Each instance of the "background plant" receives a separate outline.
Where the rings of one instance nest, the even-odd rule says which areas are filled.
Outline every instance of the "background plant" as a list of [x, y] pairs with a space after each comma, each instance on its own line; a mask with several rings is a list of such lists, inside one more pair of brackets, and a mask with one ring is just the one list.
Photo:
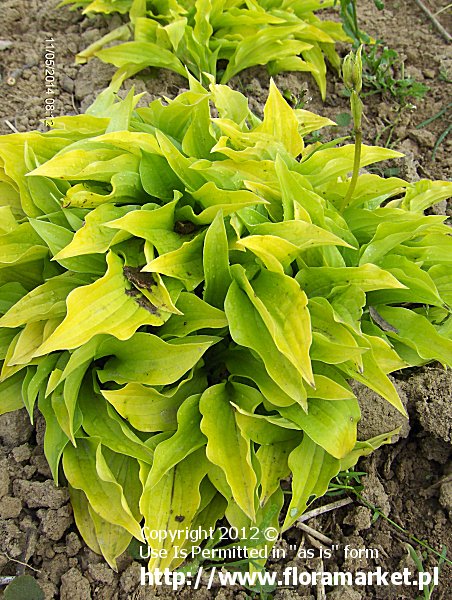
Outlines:
[[[208, 91], [192, 78], [191, 89], [165, 105], [158, 101], [137, 110], [133, 91], [119, 102], [113, 87], [102, 93], [86, 115], [56, 118], [54, 130], [4, 136], [0, 142], [1, 171], [0, 304], [1, 413], [25, 407], [33, 420], [36, 404], [46, 420], [44, 450], [55, 480], [67, 480], [77, 525], [87, 544], [114, 566], [133, 537], [144, 542], [142, 530], [180, 531], [181, 546], [190, 547], [185, 529], [212, 526], [224, 516], [237, 528], [273, 526], [287, 530], [315, 497], [322, 496], [335, 476], [390, 439], [392, 432], [367, 441], [356, 440], [360, 409], [348, 382], [352, 378], [375, 390], [402, 413], [406, 413], [388, 373], [434, 360], [452, 364], [451, 324], [450, 231], [441, 216], [425, 216], [423, 210], [451, 195], [451, 183], [422, 180], [414, 183], [362, 173], [349, 193], [355, 154], [354, 145], [305, 144], [303, 137], [333, 122], [304, 110], [292, 110], [272, 83], [262, 122], [250, 112], [246, 98], [225, 86], [212, 84]], [[393, 150], [362, 146], [359, 167], [401, 155]], [[150, 568], [178, 565], [172, 543], [148, 541], [154, 549], [167, 549], [168, 557], [151, 560]], [[280, 480], [292, 474], [290, 506], [284, 507]], [[262, 539], [243, 544], [267, 545]]]
[[[335, 41], [348, 39], [339, 23], [319, 19], [314, 12], [333, 5], [333, 1], [296, 2], [285, 0], [254, 0], [250, 3], [243, 0], [191, 0], [167, 3], [141, 0], [118, 2], [102, 0], [86, 4], [84, 12], [126, 12], [129, 8], [131, 23], [117, 28], [79, 54], [78, 61], [83, 62], [94, 56], [119, 68], [116, 76], [122, 80], [150, 67], [166, 68], [187, 77], [187, 70], [199, 80], [203, 79], [205, 73], [213, 75], [224, 83], [246, 68], [256, 65], [266, 65], [272, 76], [282, 71], [309, 71], [316, 81], [324, 99], [326, 92], [326, 56], [334, 68], [339, 69], [340, 61], [335, 49]], [[120, 40], [125, 43], [105, 48], [108, 43]], [[74, 4], [70, 1], [62, 4]]]

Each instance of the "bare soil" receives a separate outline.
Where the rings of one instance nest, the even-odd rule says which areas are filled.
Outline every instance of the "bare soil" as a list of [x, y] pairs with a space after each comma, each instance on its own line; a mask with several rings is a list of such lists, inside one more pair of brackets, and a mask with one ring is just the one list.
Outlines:
[[[352, 494], [353, 504], [310, 521], [309, 525], [331, 538], [339, 549], [322, 565], [327, 570], [372, 570], [377, 566], [392, 572], [407, 568], [417, 571], [407, 551], [407, 541], [419, 551], [425, 551], [424, 568], [431, 571], [438, 558], [412, 539], [412, 535], [440, 553], [444, 545], [452, 550], [452, 480], [451, 445], [452, 441], [451, 372], [434, 365], [396, 376], [410, 416], [409, 424], [403, 423], [385, 402], [364, 388], [356, 387], [366, 424], [360, 432], [363, 439], [402, 425], [400, 440], [359, 463], [358, 470], [368, 473], [362, 478], [364, 505]], [[54, 487], [42, 448], [43, 424], [40, 418], [33, 429], [24, 410], [0, 417], [0, 575], [32, 574], [44, 591], [46, 600], [57, 598], [64, 600], [138, 600], [156, 598], [207, 599], [250, 598], [244, 592], [230, 589], [184, 589], [174, 594], [167, 589], [149, 590], [139, 586], [139, 563], [126, 553], [120, 560], [119, 573], [113, 572], [104, 561], [85, 546], [75, 527], [66, 489]], [[73, 64], [75, 54], [121, 22], [119, 18], [85, 17], [65, 9], [55, 10], [55, 0], [2, 0], [0, 28], [0, 134], [44, 127], [46, 90], [44, 84], [46, 39], [55, 39], [57, 67], [56, 115], [81, 113], [109, 82], [113, 69], [95, 60], [81, 67]], [[369, 96], [366, 101], [365, 142], [386, 143], [390, 125], [396, 123], [390, 141], [393, 147], [407, 154], [405, 158], [382, 168], [397, 168], [398, 174], [412, 181], [420, 178], [445, 179], [451, 176], [450, 155], [452, 140], [446, 137], [432, 156], [437, 139], [450, 126], [451, 109], [423, 128], [418, 125], [449, 106], [452, 63], [450, 48], [413, 0], [386, 0], [384, 11], [378, 11], [371, 0], [362, 0], [359, 8], [361, 28], [399, 53], [407, 73], [429, 87], [428, 94], [400, 114], [398, 101], [388, 94]], [[278, 86], [304, 102], [306, 108], [333, 118], [349, 110], [339, 77], [333, 72], [329, 74], [327, 101], [323, 105], [313, 82], [301, 74], [282, 74], [275, 79]], [[417, 599], [424, 594], [409, 587], [354, 587], [326, 588], [328, 600]], [[136, 92], [147, 92], [142, 102], [161, 96], [175, 97], [186, 85], [185, 79], [164, 70], [152, 78], [134, 80]], [[264, 68], [253, 68], [236, 77], [232, 84], [248, 96], [253, 110], [261, 113], [270, 80]], [[296, 557], [293, 546], [313, 547], [303, 532], [295, 528], [286, 534], [280, 546], [288, 552], [285, 560], [270, 562], [269, 567], [278, 570], [294, 565], [303, 570], [321, 567], [318, 559], [307, 560]], [[451, 568], [444, 564], [432, 598], [446, 600], [452, 598]], [[280, 589], [273, 594], [274, 599], [321, 598], [318, 588]], [[378, 550], [378, 558], [346, 559], [343, 548], [347, 546]], [[373, 523], [375, 512], [368, 505], [376, 506], [407, 533], [403, 533], [381, 516]], [[448, 3], [432, 0], [427, 4], [433, 13]], [[438, 17], [450, 31], [450, 18], [443, 12]], [[338, 128], [339, 135], [349, 135], [351, 126]], [[444, 204], [436, 209], [443, 213], [448, 209]]]

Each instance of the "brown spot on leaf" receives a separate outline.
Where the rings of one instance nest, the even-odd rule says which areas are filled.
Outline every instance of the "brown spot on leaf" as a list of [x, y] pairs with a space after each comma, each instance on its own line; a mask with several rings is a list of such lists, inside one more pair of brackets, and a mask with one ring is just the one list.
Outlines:
[[141, 295], [140, 296], [140, 297], [135, 300], [139, 306], [145, 309], [152, 314], [156, 315], [160, 315], [159, 314], [158, 308], [151, 303], [145, 296]]
[[132, 283], [137, 287], [143, 289], [150, 289], [156, 285], [154, 278], [152, 273], [141, 272], [142, 267], [135, 267], [123, 266], [123, 272], [128, 281]]
[[190, 234], [194, 232], [196, 228], [195, 224], [190, 221], [176, 221], [174, 225], [174, 231], [177, 233], [184, 235]]

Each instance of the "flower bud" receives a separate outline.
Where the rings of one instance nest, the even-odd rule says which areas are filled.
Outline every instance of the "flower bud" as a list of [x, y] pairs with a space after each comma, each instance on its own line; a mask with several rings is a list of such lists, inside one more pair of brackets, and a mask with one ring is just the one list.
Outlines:
[[344, 84], [348, 90], [353, 89], [353, 54], [351, 51], [343, 60], [342, 69], [342, 73]]
[[343, 80], [346, 87], [350, 90], [355, 90], [358, 94], [362, 88], [362, 47], [361, 45], [356, 53], [350, 52], [344, 59], [342, 68]]

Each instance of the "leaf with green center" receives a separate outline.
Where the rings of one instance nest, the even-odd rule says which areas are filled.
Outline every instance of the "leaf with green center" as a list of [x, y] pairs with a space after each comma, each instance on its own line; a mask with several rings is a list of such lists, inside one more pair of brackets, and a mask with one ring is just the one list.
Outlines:
[[199, 405], [200, 395], [195, 395], [186, 399], [177, 411], [177, 431], [168, 439], [160, 443], [155, 449], [152, 467], [147, 482], [150, 487], [154, 487], [169, 470], [174, 467], [190, 454], [202, 447], [206, 445], [207, 439], [200, 429], [200, 424], [202, 416], [199, 410]]
[[412, 239], [418, 238], [422, 233], [439, 230], [448, 233], [448, 226], [442, 225], [443, 217], [433, 216], [427, 217], [423, 215], [416, 219], [411, 219], [407, 222], [384, 222], [379, 224], [373, 237], [368, 244], [362, 247], [361, 251], [360, 264], [373, 263], [377, 263], [387, 255], [392, 250], [402, 243]]
[[224, 308], [224, 301], [230, 284], [232, 280], [229, 265], [229, 255], [228, 240], [223, 217], [220, 210], [207, 231], [204, 241], [203, 258], [203, 266], [205, 281], [203, 297], [206, 302], [220, 309]]
[[358, 441], [352, 451], [345, 457], [341, 461], [341, 471], [345, 471], [355, 466], [359, 459], [364, 456], [368, 456], [381, 446], [392, 443], [392, 437], [398, 434], [401, 428], [400, 427], [390, 432], [385, 433], [365, 441]]
[[223, 470], [235, 500], [240, 507], [251, 519], [255, 519], [255, 510], [254, 501], [257, 477], [252, 465], [250, 444], [242, 434], [236, 420], [236, 412], [231, 403], [235, 397], [233, 384], [218, 384], [205, 391], [200, 400], [199, 409], [203, 416], [201, 423], [201, 430], [207, 438], [207, 456], [209, 460]]
[[174, 172], [164, 157], [155, 153], [150, 153], [143, 151], [140, 166], [140, 175], [142, 184], [145, 191], [152, 196], [166, 200], [172, 199], [174, 190], [183, 191], [183, 185], [181, 181]]
[[377, 306], [378, 313], [396, 330], [395, 334], [391, 331], [387, 332], [388, 336], [399, 340], [411, 347], [417, 352], [422, 359], [427, 360], [437, 360], [445, 365], [452, 363], [452, 341], [440, 335], [433, 325], [423, 316], [416, 313], [406, 308], [387, 306]]
[[[116, 479], [123, 489], [129, 506], [133, 515], [138, 520], [142, 519], [139, 509], [139, 501], [142, 491], [142, 486], [139, 479], [139, 467], [137, 461], [131, 458], [103, 450], [108, 458], [108, 464]], [[132, 536], [129, 532], [120, 526], [114, 525], [101, 517], [89, 506], [88, 509], [93, 522], [96, 536], [99, 546], [101, 552], [108, 563], [114, 570], [117, 570], [116, 559], [126, 550], [130, 543]]]
[[68, 488], [72, 509], [73, 507], [74, 519], [77, 527], [82, 536], [84, 541], [91, 550], [98, 554], [102, 553], [97, 539], [95, 527], [91, 515], [87, 498], [83, 491], [72, 487], [69, 483]]
[[247, 347], [255, 351], [264, 363], [266, 371], [278, 387], [282, 389], [284, 393], [302, 406], [306, 407], [306, 394], [303, 384], [303, 377], [293, 364], [279, 351], [258, 311], [253, 305], [246, 293], [242, 291], [234, 279], [228, 291], [225, 302], [225, 312], [228, 320], [231, 337], [238, 345]]
[[104, 225], [113, 219], [119, 218], [132, 210], [132, 207], [118, 207], [108, 204], [102, 204], [86, 215], [85, 222], [81, 229], [75, 232], [72, 241], [55, 256], [56, 260], [85, 254], [104, 253], [113, 245], [123, 241], [129, 237], [128, 232], [117, 232]]
[[113, 174], [109, 183], [99, 184], [88, 181], [74, 185], [68, 190], [64, 199], [64, 207], [95, 208], [110, 203], [130, 204], [136, 202], [143, 203], [148, 199], [143, 191], [139, 175], [133, 171], [122, 171]]
[[349, 330], [347, 326], [337, 322], [331, 304], [324, 298], [315, 297], [309, 300], [309, 308], [312, 321], [313, 341], [311, 355], [313, 360], [317, 360], [330, 364], [336, 364], [341, 363], [347, 360], [352, 360], [358, 368], [362, 368], [362, 355], [364, 351], [359, 345], [354, 336]]
[[67, 348], [71, 349], [79, 346], [88, 341], [97, 334], [107, 333], [123, 340], [130, 338], [137, 329], [144, 324], [161, 325], [164, 321], [164, 317], [150, 304], [144, 303], [144, 307], [131, 296], [127, 295], [129, 285], [124, 276], [122, 261], [113, 252], [109, 252], [107, 259], [108, 268], [106, 275], [91, 285], [79, 287], [71, 292], [67, 299], [67, 315], [61, 324], [36, 352], [35, 356], [40, 356], [59, 349]]
[[361, 415], [358, 403], [355, 398], [346, 400], [325, 400], [318, 398], [311, 398], [308, 403], [308, 411], [307, 415], [300, 407], [295, 405], [278, 409], [281, 415], [297, 424], [313, 441], [334, 457], [340, 459], [347, 455], [355, 447], [357, 431], [357, 424], [360, 419]]
[[182, 292], [176, 304], [177, 309], [183, 314], [177, 315], [172, 315], [168, 321], [160, 328], [159, 335], [165, 339], [169, 337], [183, 337], [193, 332], [203, 329], [219, 329], [227, 327], [228, 323], [224, 312], [211, 306], [206, 302], [202, 300], [195, 295], [187, 292]]
[[38, 259], [48, 256], [48, 249], [43, 243], [42, 239], [35, 232], [29, 223], [23, 223], [11, 232], [0, 235], [0, 269], [13, 265], [18, 265], [24, 263], [30, 263]]
[[231, 269], [234, 279], [245, 292], [262, 319], [278, 350], [286, 357], [309, 384], [313, 385], [313, 378], [309, 354], [309, 350], [311, 343], [311, 325], [309, 312], [307, 308], [307, 297], [294, 279], [282, 274], [262, 270], [250, 283], [247, 278], [244, 268], [237, 265]]
[[[313, 154], [297, 168], [297, 172], [305, 176], [308, 181], [316, 188], [320, 188], [324, 185], [337, 180], [338, 177], [343, 177], [353, 170], [354, 145], [347, 145], [339, 148], [328, 148]], [[399, 158], [403, 155], [398, 152], [384, 148], [362, 145], [360, 167], [362, 168], [373, 163], [394, 158]]]
[[326, 297], [330, 293], [332, 289], [338, 285], [351, 284], [358, 286], [362, 291], [367, 292], [382, 289], [404, 289], [405, 287], [390, 273], [373, 264], [369, 263], [358, 267], [343, 267], [339, 268], [321, 267], [315, 267], [303, 269], [297, 274], [296, 278], [309, 297], [320, 296]]
[[75, 273], [65, 273], [61, 275], [54, 277], [37, 287], [17, 301], [6, 313], [0, 320], [0, 327], [17, 327], [37, 321], [62, 317], [66, 314], [66, 298], [70, 292], [79, 286], [87, 284], [91, 278]]
[[303, 150], [304, 144], [298, 129], [298, 121], [294, 112], [280, 93], [273, 80], [270, 83], [269, 94], [264, 109], [264, 119], [261, 125], [257, 127], [254, 131], [270, 134], [279, 141], [281, 141], [286, 149], [293, 157], [297, 157]]
[[[254, 414], [244, 411], [232, 403], [232, 406], [236, 409], [235, 418], [238, 426], [244, 438], [260, 445], [265, 445], [288, 441], [294, 438], [299, 438], [301, 434], [294, 428], [281, 426], [276, 418], [271, 420], [267, 419], [265, 415]], [[286, 423], [281, 424], [286, 425]]]
[[149, 42], [133, 42], [126, 42], [120, 45], [98, 51], [96, 55], [100, 60], [110, 63], [118, 67], [126, 67], [130, 65], [139, 66], [137, 70], [141, 70], [146, 67], [151, 66], [161, 68], [167, 68], [185, 77], [186, 73], [185, 69], [179, 59], [170, 51], [156, 44]]
[[340, 461], [330, 455], [322, 448], [305, 435], [301, 444], [290, 453], [288, 460], [289, 467], [293, 475], [291, 500], [283, 526], [283, 531], [287, 530], [305, 511], [312, 497], [320, 497], [324, 495], [332, 478], [338, 474], [341, 465]]
[[355, 367], [345, 363], [341, 364], [340, 368], [349, 376], [377, 392], [398, 410], [404, 416], [408, 416], [394, 385], [386, 375], [375, 357], [370, 341], [361, 338], [360, 343], [362, 347], [367, 349], [362, 356], [362, 361], [363, 365], [362, 370], [358, 371]]
[[[312, 46], [304, 42], [295, 40], [288, 37], [299, 29], [299, 25], [289, 25], [287, 26], [260, 30], [254, 35], [244, 38], [237, 43], [235, 51], [229, 60], [227, 68], [222, 76], [221, 83], [225, 84], [235, 75], [241, 71], [249, 67], [261, 64], [266, 64], [270, 61], [296, 55]], [[285, 39], [283, 44], [281, 39]]]
[[434, 265], [428, 269], [428, 274], [434, 282], [435, 285], [439, 293], [441, 298], [448, 306], [452, 306], [452, 281], [449, 272], [449, 268], [445, 265]]
[[[353, 284], [334, 287], [328, 299], [334, 312], [334, 320], [339, 323], [346, 325], [359, 334], [360, 330], [360, 324], [364, 307], [366, 303], [366, 295], [363, 290]], [[386, 289], [384, 293], [388, 293]], [[392, 289], [389, 293], [393, 292]]]
[[63, 456], [63, 466], [66, 477], [71, 486], [84, 492], [92, 509], [109, 523], [122, 527], [139, 540], [143, 539], [140, 525], [134, 517], [124, 495], [123, 489], [109, 468], [102, 453], [102, 447], [99, 438], [77, 438], [77, 448], [71, 445], [66, 446]]
[[103, 149], [101, 144], [96, 148], [83, 147], [72, 150], [67, 149], [33, 171], [29, 175], [46, 177], [71, 181], [91, 180], [109, 183], [112, 177], [119, 172], [137, 172], [139, 163], [137, 157], [129, 153], [121, 153], [120, 149], [112, 148], [106, 145]]
[[174, 383], [189, 371], [212, 345], [221, 339], [213, 336], [191, 336], [166, 342], [154, 335], [139, 332], [133, 335], [128, 341], [108, 341], [106, 346], [108, 354], [112, 354], [115, 358], [110, 358], [103, 369], [97, 372], [101, 382], [114, 381], [119, 384], [128, 383], [141, 383], [149, 385], [165, 385]]
[[64, 450], [70, 442], [68, 437], [61, 428], [58, 421], [52, 406], [51, 398], [45, 396], [44, 392], [41, 390], [38, 397], [38, 406], [40, 411], [44, 417], [46, 425], [44, 437], [44, 453], [52, 474], [55, 484], [58, 485], [58, 470], [60, 461]]
[[[164, 475], [156, 486], [150, 486], [146, 480], [140, 502], [140, 509], [145, 518], [145, 522], [143, 530], [152, 548], [159, 551], [150, 561], [149, 568], [153, 569], [158, 568], [162, 569], [176, 567], [183, 561], [183, 557], [176, 557], [176, 550], [172, 539], [176, 539], [179, 546], [185, 542], [201, 502], [200, 485], [208, 470], [208, 462], [205, 456], [205, 450], [201, 448], [195, 452], [189, 455]], [[169, 534], [161, 541], [154, 540], [152, 535], [153, 531], [165, 531]], [[166, 550], [166, 553], [162, 552], [162, 548]]]
[[159, 208], [154, 206], [148, 210], [135, 210], [120, 218], [110, 222], [106, 226], [115, 229], [123, 230], [128, 232], [134, 236], [142, 238], [152, 243], [160, 254], [164, 254], [180, 248], [185, 240], [182, 236], [174, 231], [175, 216], [174, 213], [178, 200], [176, 199]]
[[[64, 227], [47, 222], [29, 218], [29, 222], [38, 235], [44, 240], [53, 256], [57, 255], [61, 250], [71, 242], [73, 236], [72, 232]], [[103, 256], [93, 255], [77, 257], [57, 260], [65, 269], [84, 274], [103, 274], [105, 271], [105, 260]]]
[[389, 254], [379, 261], [379, 265], [394, 276], [401, 283], [406, 286], [406, 289], [396, 289], [381, 291], [374, 291], [368, 294], [368, 303], [373, 306], [381, 304], [391, 304], [408, 302], [423, 303], [441, 307], [444, 305], [444, 301], [441, 297], [431, 276], [417, 264], [400, 255], [394, 254]]
[[131, 383], [118, 390], [101, 390], [102, 395], [112, 404], [119, 414], [138, 430], [154, 432], [163, 431], [175, 431], [177, 427], [176, 413], [182, 403], [190, 396], [204, 391], [207, 385], [206, 379], [197, 372], [192, 374], [177, 386], [161, 392], [153, 388], [138, 384]]
[[[267, 371], [263, 362], [254, 356], [250, 351], [245, 348], [236, 347], [226, 355], [226, 366], [231, 375], [253, 381], [257, 386], [265, 398], [273, 403], [277, 406], [291, 406], [296, 400], [288, 395], [284, 391], [272, 378]], [[303, 389], [300, 389], [300, 395], [306, 402], [306, 397], [303, 397]]]
[[314, 247], [326, 245], [335, 245], [347, 247], [351, 247], [348, 243], [322, 228], [312, 224], [301, 221], [288, 220], [280, 223], [266, 223], [257, 225], [250, 230], [253, 235], [267, 236], [267, 235], [279, 237], [294, 245], [300, 250], [306, 250]]
[[192, 157], [188, 158], [182, 154], [167, 136], [160, 131], [156, 131], [156, 137], [161, 150], [172, 170], [183, 183], [188, 191], [193, 191], [198, 189], [206, 182], [202, 174], [191, 168], [196, 161], [196, 159]]
[[0, 383], [0, 415], [17, 410], [24, 407], [24, 402], [22, 398], [22, 383], [24, 377], [22, 373], [16, 373]]
[[259, 462], [261, 472], [259, 502], [262, 507], [270, 497], [280, 486], [280, 481], [290, 475], [290, 469], [288, 463], [288, 458], [290, 454], [299, 443], [299, 439], [293, 437], [293, 439], [261, 446], [257, 451], [256, 456]]
[[188, 291], [192, 291], [204, 280], [204, 275], [202, 257], [202, 251], [204, 242], [205, 232], [202, 232], [190, 241], [184, 242], [180, 248], [159, 256], [146, 265], [143, 269], [144, 272], [154, 272], [173, 277], [182, 281]]
[[103, 445], [118, 453], [152, 464], [153, 458], [153, 454], [122, 419], [118, 416], [105, 399], [95, 394], [87, 387], [83, 387], [80, 396], [79, 403], [83, 418], [84, 429], [87, 434], [92, 437], [97, 437], [102, 440]]

